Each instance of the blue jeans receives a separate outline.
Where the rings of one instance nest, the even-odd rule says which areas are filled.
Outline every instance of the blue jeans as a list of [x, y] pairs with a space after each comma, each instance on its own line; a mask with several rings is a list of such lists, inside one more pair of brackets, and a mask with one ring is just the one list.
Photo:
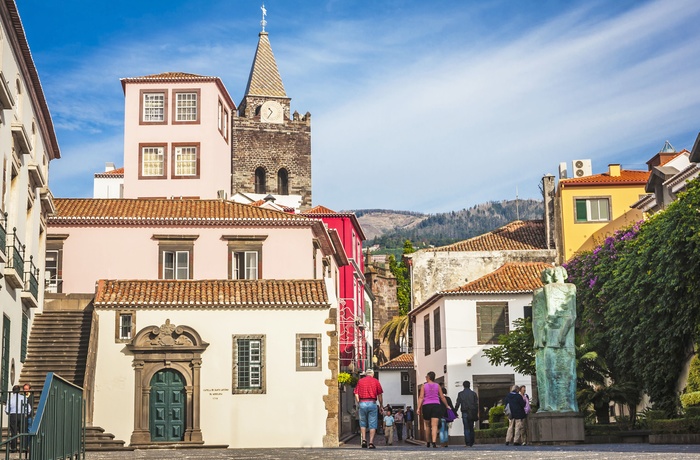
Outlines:
[[462, 418], [464, 429], [464, 435], [465, 445], [472, 446], [474, 443], [475, 438], [474, 427], [474, 421], [469, 418], [467, 414], [462, 414]]
[[359, 412], [360, 416], [359, 421], [361, 428], [377, 429], [378, 423], [378, 410], [376, 402], [359, 402]]

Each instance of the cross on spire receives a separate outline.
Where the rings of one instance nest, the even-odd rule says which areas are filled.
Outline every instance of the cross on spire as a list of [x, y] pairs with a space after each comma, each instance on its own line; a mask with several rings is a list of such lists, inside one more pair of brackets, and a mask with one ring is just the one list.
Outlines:
[[263, 3], [261, 7], [262, 13], [262, 20], [260, 24], [261, 24], [262, 28], [262, 32], [265, 32], [265, 27], [267, 23], [266, 19], [265, 18], [267, 14], [267, 11]]

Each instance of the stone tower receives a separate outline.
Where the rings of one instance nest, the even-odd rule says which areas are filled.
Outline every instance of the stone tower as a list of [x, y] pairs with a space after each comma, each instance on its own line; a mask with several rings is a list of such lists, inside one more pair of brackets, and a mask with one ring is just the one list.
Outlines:
[[233, 118], [232, 192], [284, 195], [300, 195], [302, 210], [310, 208], [312, 203], [311, 176], [311, 116], [308, 112], [302, 116], [297, 112], [290, 113], [290, 99], [286, 94], [271, 47], [267, 31], [259, 33], [259, 40], [244, 97], [239, 106], [237, 116]]

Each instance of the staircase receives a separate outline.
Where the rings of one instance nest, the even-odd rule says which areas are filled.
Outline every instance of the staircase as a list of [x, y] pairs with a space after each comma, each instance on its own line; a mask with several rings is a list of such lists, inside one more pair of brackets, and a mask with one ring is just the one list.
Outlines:
[[[48, 311], [35, 315], [28, 343], [27, 356], [22, 369], [19, 384], [29, 383], [36, 392], [42, 389], [48, 372], [53, 372], [81, 387], [84, 387], [85, 374], [90, 338], [90, 334], [93, 311], [91, 307], [84, 310], [57, 311]], [[107, 433], [101, 427], [86, 427], [86, 450], [134, 450], [124, 446], [124, 441], [116, 440], [113, 434]]]

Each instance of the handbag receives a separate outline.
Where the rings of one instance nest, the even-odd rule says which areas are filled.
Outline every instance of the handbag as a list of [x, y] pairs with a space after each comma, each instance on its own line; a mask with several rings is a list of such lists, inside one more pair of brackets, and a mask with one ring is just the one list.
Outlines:
[[506, 404], [504, 411], [504, 414], [508, 417], [510, 418], [511, 414], [511, 410], [509, 404]]
[[445, 418], [448, 423], [453, 422], [457, 417], [453, 410], [451, 408], [447, 408], [447, 414]]

